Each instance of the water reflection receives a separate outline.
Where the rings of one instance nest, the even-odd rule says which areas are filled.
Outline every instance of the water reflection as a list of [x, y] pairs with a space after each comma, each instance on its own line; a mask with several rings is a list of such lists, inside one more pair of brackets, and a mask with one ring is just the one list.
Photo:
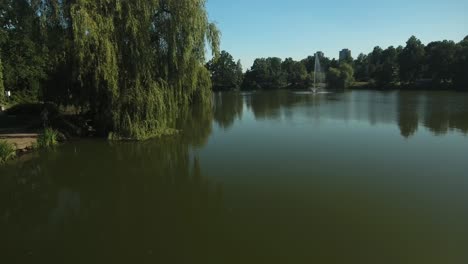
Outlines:
[[409, 138], [416, 134], [420, 126], [424, 127], [435, 135], [443, 135], [452, 130], [468, 134], [468, 94], [451, 92], [395, 92], [357, 91], [317, 95], [292, 93], [287, 91], [259, 92], [245, 95], [233, 93], [220, 93], [215, 96], [215, 121], [222, 127], [227, 128], [233, 125], [236, 119], [241, 119], [245, 116], [244, 105], [247, 111], [252, 113], [256, 120], [291, 120], [297, 117], [305, 116], [311, 121], [328, 119], [348, 122], [352, 121], [365, 122], [373, 126], [381, 124], [386, 125], [397, 125], [403, 137]]
[[439, 135], [445, 134], [450, 130], [456, 130], [464, 133], [468, 133], [468, 117], [467, 112], [468, 102], [466, 94], [460, 93], [461, 94], [439, 93], [434, 93], [426, 95], [426, 101], [424, 105], [425, 109], [424, 114], [424, 125], [430, 129], [434, 134]]
[[222, 229], [225, 211], [223, 186], [203, 176], [199, 158], [190, 153], [191, 146], [204, 143], [212, 130], [208, 127], [212, 118], [199, 112], [193, 112], [191, 120], [183, 128], [194, 132], [189, 136], [183, 135], [140, 143], [110, 143], [103, 141], [87, 141], [67, 144], [52, 152], [47, 152], [27, 161], [0, 168], [0, 242], [1, 262], [8, 263], [196, 263], [202, 255], [209, 264], [219, 262], [221, 239], [217, 232]]
[[[0, 168], [0, 261], [7, 263], [319, 263], [364, 263], [384, 261], [399, 263], [466, 263], [468, 246], [466, 178], [466, 139], [453, 132], [457, 130], [467, 134], [468, 122], [467, 95], [451, 93], [389, 92], [359, 92], [337, 93], [317, 96], [280, 91], [276, 92], [245, 94], [229, 93], [215, 94], [213, 108], [194, 108], [181, 116], [178, 125], [181, 132], [178, 136], [138, 143], [112, 143], [94, 140], [68, 143], [58, 148]], [[400, 137], [414, 137], [427, 132], [449, 135], [445, 138], [429, 136], [423, 140], [414, 140], [411, 145]], [[217, 130], [213, 123], [224, 129]], [[449, 152], [450, 159], [444, 160]]]
[[409, 96], [404, 93], [398, 93], [398, 125], [400, 129], [401, 135], [406, 138], [413, 136], [417, 132], [419, 125], [419, 118], [418, 109], [419, 99], [416, 94]]
[[234, 123], [236, 119], [241, 119], [243, 114], [243, 109], [244, 103], [242, 94], [237, 92], [226, 92], [222, 93], [215, 93], [214, 98], [214, 119], [217, 124], [222, 128], [227, 129], [231, 127]]

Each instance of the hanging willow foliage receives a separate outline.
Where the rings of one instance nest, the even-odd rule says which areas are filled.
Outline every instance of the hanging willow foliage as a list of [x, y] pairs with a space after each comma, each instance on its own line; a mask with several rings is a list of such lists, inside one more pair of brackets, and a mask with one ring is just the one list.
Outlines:
[[3, 78], [3, 68], [1, 56], [1, 51], [0, 54], [0, 102], [1, 104], [4, 100], [5, 92]]
[[205, 44], [209, 43], [214, 55], [218, 55], [219, 45], [219, 31], [208, 19], [204, 0], [77, 0], [70, 8], [77, 75], [80, 84], [79, 101], [82, 106], [88, 107], [93, 114], [98, 129], [103, 132], [110, 132], [118, 138], [144, 139], [165, 133], [175, 126], [175, 122], [180, 112], [196, 101], [209, 105], [211, 99], [211, 84], [209, 72], [203, 67], [205, 60]]

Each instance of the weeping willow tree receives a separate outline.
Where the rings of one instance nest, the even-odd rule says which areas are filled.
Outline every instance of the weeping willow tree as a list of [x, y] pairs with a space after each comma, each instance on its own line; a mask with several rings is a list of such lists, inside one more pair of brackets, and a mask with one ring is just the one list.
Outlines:
[[209, 22], [205, 6], [205, 0], [78, 0], [69, 8], [77, 76], [80, 88], [77, 94], [80, 105], [88, 107], [94, 118], [95, 124], [99, 131], [110, 133], [117, 138], [144, 139], [166, 133], [175, 127], [177, 117], [184, 109], [197, 102], [209, 104], [211, 100], [211, 83], [209, 73], [204, 66], [207, 43], [214, 55], [218, 55], [219, 45], [219, 33], [215, 25]]
[[[1, 57], [1, 55], [0, 56], [0, 102], [1, 104], [4, 100], [5, 91], [4, 87], [3, 76], [3, 67]], [[0, 53], [1, 54], [1, 51]]]

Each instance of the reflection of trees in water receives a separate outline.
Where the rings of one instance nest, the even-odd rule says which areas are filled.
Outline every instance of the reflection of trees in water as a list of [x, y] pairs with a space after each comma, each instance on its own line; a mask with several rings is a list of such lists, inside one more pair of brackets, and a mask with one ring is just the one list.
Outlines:
[[408, 138], [414, 135], [418, 129], [419, 125], [419, 117], [418, 112], [419, 100], [416, 94], [410, 93], [412, 94], [402, 93], [400, 92], [398, 95], [398, 125], [400, 129], [400, 132], [403, 137]]
[[[459, 103], [453, 96], [448, 96], [448, 94], [442, 93], [440, 94], [428, 94], [426, 97], [426, 102], [424, 116], [424, 125], [437, 135], [442, 135], [447, 133], [450, 128], [454, 128], [463, 127], [463, 125], [457, 121], [452, 121], [452, 117], [454, 116]], [[468, 118], [468, 115], [465, 116]]]
[[241, 118], [243, 113], [243, 97], [241, 93], [237, 92], [223, 92], [219, 93], [215, 93], [214, 98], [214, 120], [218, 123], [221, 128], [227, 129], [232, 126], [235, 120]]
[[[366, 121], [373, 125], [380, 123], [392, 124], [396, 122], [403, 137], [408, 138], [415, 134], [421, 124], [437, 135], [445, 134], [452, 130], [468, 133], [468, 107], [466, 103], [468, 96], [464, 94], [456, 94], [452, 92], [430, 92], [424, 93], [416, 91], [391, 93], [369, 92], [362, 92], [338, 94], [331, 94], [324, 96], [316, 96], [304, 94], [296, 94], [285, 91], [276, 91], [274, 92], [259, 92], [246, 97], [246, 104], [258, 120], [267, 119], [278, 120], [284, 117], [291, 119], [298, 113], [304, 114], [310, 118], [329, 118], [347, 121], [351, 119]], [[303, 105], [307, 107], [299, 109]]]
[[441, 135], [445, 134], [449, 131], [449, 127], [451, 114], [451, 107], [449, 104], [449, 98], [444, 94], [438, 94], [437, 96], [429, 95], [425, 96], [427, 101], [425, 105], [424, 118], [424, 125], [436, 135]]
[[205, 145], [209, 137], [212, 132], [212, 128], [213, 112], [211, 106], [209, 107], [202, 105], [193, 105], [191, 108], [186, 110], [179, 119], [178, 123], [178, 127], [181, 131], [180, 135], [182, 139], [185, 143], [190, 145], [199, 147]]
[[288, 110], [292, 110], [294, 106], [296, 106], [302, 103], [310, 107], [318, 106], [323, 98], [308, 94], [296, 94], [292, 92], [288, 91], [274, 91], [270, 92], [261, 92], [255, 93], [249, 96], [246, 100], [247, 107], [251, 109], [256, 119], [260, 120], [265, 119], [281, 119], [283, 115], [291, 117], [294, 114]]
[[401, 92], [398, 99], [398, 125], [403, 136], [408, 137], [412, 135], [417, 131], [418, 125], [421, 119], [423, 125], [436, 135], [443, 135], [447, 133], [451, 130], [456, 130], [466, 134], [468, 131], [468, 109], [465, 102], [467, 97], [464, 93], [457, 97], [454, 93], [434, 92], [427, 93], [423, 96], [418, 96], [422, 93], [403, 93]]
[[[2, 235], [0, 245], [10, 253], [2, 259], [9, 263], [47, 260], [50, 264], [71, 259], [81, 262], [93, 258], [103, 262], [129, 262], [148, 260], [165, 263], [170, 260], [180, 263], [200, 255], [210, 256], [208, 251], [219, 246], [217, 233], [223, 222], [223, 188], [203, 176], [199, 159], [190, 156], [190, 145], [206, 141], [211, 129], [207, 129], [206, 119], [211, 121], [211, 117], [198, 119], [206, 121], [188, 123], [184, 128], [193, 132], [189, 137], [184, 135], [138, 143], [132, 142], [109, 143], [102, 141], [89, 141], [64, 145], [53, 156], [46, 154], [17, 166], [0, 168], [0, 231]], [[198, 129], [197, 124], [206, 127]]]

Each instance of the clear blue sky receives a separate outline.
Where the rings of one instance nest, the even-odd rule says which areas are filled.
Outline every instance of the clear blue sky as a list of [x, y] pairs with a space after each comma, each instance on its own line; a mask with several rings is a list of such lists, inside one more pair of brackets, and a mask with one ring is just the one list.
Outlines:
[[387, 1], [355, 0], [351, 1], [325, 0], [320, 1], [302, 0], [208, 0], [207, 7], [211, 20], [216, 22], [222, 33], [222, 44], [221, 48], [231, 53], [236, 59], [240, 59], [245, 69], [250, 68], [255, 58], [273, 56], [282, 58], [291, 57], [297, 60], [313, 54], [317, 51], [323, 51], [327, 57], [336, 58], [341, 48], [350, 48], [354, 58], [361, 52], [368, 53], [377, 45], [383, 47], [403, 45], [410, 36], [414, 35], [426, 44], [431, 41], [447, 39], [459, 41], [468, 34], [468, 0], [399, 0]]

